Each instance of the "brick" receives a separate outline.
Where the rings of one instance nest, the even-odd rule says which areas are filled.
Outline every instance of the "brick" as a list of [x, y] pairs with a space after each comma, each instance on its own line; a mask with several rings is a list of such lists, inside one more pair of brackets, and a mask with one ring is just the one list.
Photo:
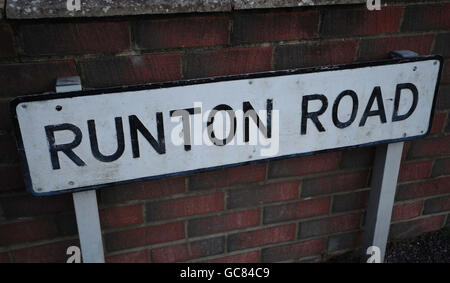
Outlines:
[[332, 9], [325, 10], [323, 15], [321, 29], [321, 34], [325, 36], [330, 36], [337, 37], [342, 36], [363, 35], [389, 33], [397, 32], [399, 29], [403, 8], [398, 6], [393, 6], [384, 8], [378, 11], [369, 11], [366, 7], [362, 8], [354, 8]]
[[186, 261], [192, 259], [209, 256], [215, 255], [223, 253], [225, 248], [225, 244], [224, 237], [217, 237], [215, 238], [211, 238], [188, 243], [171, 246], [164, 247], [152, 250], [151, 253], [152, 262], [158, 263], [161, 262], [179, 262]]
[[257, 42], [265, 42], [285, 40], [293, 40], [317, 37], [318, 33], [319, 17], [319, 11], [303, 11], [301, 12], [281, 12], [259, 13], [237, 13], [233, 19], [233, 44], [239, 44]]
[[185, 177], [177, 177], [175, 178], [167, 178], [145, 182], [141, 182], [130, 184], [117, 186], [115, 187], [100, 191], [101, 195], [101, 202], [106, 204], [119, 203], [136, 200], [144, 200], [184, 193], [185, 191]]
[[409, 150], [411, 146], [411, 142], [410, 141], [406, 141], [405, 143], [404, 141], [404, 144], [402, 152], [401, 162], [403, 162], [406, 158]]
[[302, 201], [294, 203], [284, 204], [276, 206], [272, 206], [264, 208], [264, 223], [272, 223], [305, 218], [328, 214], [330, 205], [330, 198], [323, 198], [319, 199], [315, 199]]
[[324, 261], [324, 258], [322, 258], [322, 255], [314, 255], [316, 256], [312, 256], [301, 258], [300, 259], [295, 261], [295, 262], [300, 263], [319, 263]]
[[359, 60], [367, 60], [386, 59], [390, 58], [389, 53], [395, 50], [410, 50], [415, 52], [421, 55], [425, 55], [430, 54], [431, 48], [433, 42], [434, 36], [432, 35], [420, 35], [416, 36], [390, 37], [383, 38], [369, 39], [365, 39], [361, 40], [359, 47]]
[[101, 227], [104, 229], [122, 227], [133, 225], [137, 225], [144, 222], [143, 210], [143, 206], [140, 204], [136, 205], [124, 206], [117, 207], [113, 207], [102, 209], [100, 212], [100, 219]]
[[9, 224], [5, 224], [0, 226], [0, 242], [3, 245], [11, 245], [23, 243], [36, 241], [40, 240], [49, 239], [58, 235], [56, 226], [54, 222], [50, 219], [35, 219], [37, 220], [32, 220], [17, 222]]
[[188, 223], [188, 233], [189, 237], [193, 237], [205, 235], [246, 228], [259, 225], [260, 223], [260, 209], [251, 210], [233, 213], [222, 215], [190, 220]]
[[437, 156], [441, 155], [450, 154], [450, 135], [445, 137], [437, 138], [422, 139], [412, 142], [410, 149], [408, 150], [408, 154], [407, 158], [417, 158], [431, 156]]
[[412, 5], [405, 8], [404, 17], [401, 29], [403, 31], [428, 31], [438, 29], [450, 29], [450, 19], [448, 16], [450, 12], [450, 3], [445, 4], [440, 4]]
[[218, 170], [211, 171], [190, 176], [189, 179], [189, 189], [192, 190], [208, 189], [244, 184], [252, 183], [257, 182], [264, 181], [266, 172], [266, 164], [259, 164], [255, 165], [252, 165], [235, 167]]
[[289, 181], [286, 182], [270, 184], [248, 188], [231, 190], [228, 192], [227, 205], [228, 209], [260, 205], [269, 203], [273, 202], [284, 201], [298, 198], [299, 194], [299, 185], [300, 181]]
[[430, 134], [435, 134], [439, 133], [443, 130], [445, 123], [447, 119], [447, 113], [445, 112], [437, 112], [439, 113], [435, 113], [433, 119], [432, 123], [432, 127], [430, 131]]
[[177, 80], [181, 79], [181, 55], [176, 53], [169, 53], [167, 54], [156, 54], [136, 56], [124, 56], [108, 58], [92, 59], [88, 59], [80, 61], [80, 67], [84, 80], [82, 85], [86, 88], [95, 88], [128, 85], [142, 84], [156, 82], [161, 82]]
[[353, 168], [358, 168], [371, 167], [374, 162], [375, 151], [375, 147], [362, 147], [360, 148], [350, 149], [342, 151], [341, 156], [340, 168], [344, 169]]
[[184, 225], [183, 221], [160, 225], [150, 226], [134, 229], [108, 233], [104, 235], [106, 251], [114, 251], [144, 246], [159, 243], [168, 242], [185, 238]]
[[57, 55], [80, 54], [101, 53], [118, 52], [130, 49], [130, 38], [128, 22], [100, 22], [58, 23], [53, 22], [39, 24], [35, 23], [29, 24], [21, 24], [18, 29], [22, 39], [25, 53], [32, 56], [43, 55]]
[[439, 197], [426, 200], [424, 206], [423, 214], [430, 214], [443, 212], [448, 211], [450, 211], [450, 196], [441, 196], [443, 197]]
[[325, 218], [323, 219], [300, 222], [299, 227], [299, 239], [306, 238], [335, 233], [342, 232], [350, 230], [358, 229], [360, 226], [361, 214], [357, 213], [358, 214], [350, 214], [344, 215]]
[[3, 209], [4, 215], [7, 219], [15, 219], [21, 217], [36, 217], [42, 215], [65, 211], [74, 211], [72, 195], [68, 194], [64, 194], [66, 195], [61, 195], [38, 198], [29, 195], [20, 196], [0, 197], [0, 207]]
[[350, 63], [354, 61], [356, 55], [357, 43], [355, 40], [338, 40], [334, 41], [326, 41], [281, 45], [277, 46], [274, 53], [274, 69], [287, 69], [307, 67], [318, 66], [342, 64]]
[[[11, 100], [12, 99], [0, 99], [0, 129], [1, 131], [10, 132], [12, 131], [12, 123], [10, 113], [9, 104]], [[16, 151], [18, 150], [16, 149], [15, 149]]]
[[0, 58], [8, 58], [16, 56], [16, 52], [14, 46], [14, 37], [13, 32], [9, 24], [0, 24]]
[[437, 177], [443, 175], [449, 175], [450, 173], [450, 158], [442, 158], [444, 159], [439, 159], [435, 161], [432, 172], [432, 177]]
[[450, 133], [450, 113], [447, 118], [447, 122], [446, 123], [447, 125], [444, 131], [447, 133]]
[[325, 239], [315, 239], [313, 240], [300, 242], [298, 243], [274, 247], [263, 249], [261, 254], [262, 262], [278, 262], [287, 260], [292, 259], [298, 259], [304, 257], [315, 255], [319, 254], [323, 252], [325, 248]]
[[262, 246], [274, 243], [289, 241], [295, 239], [296, 225], [294, 224], [290, 224], [288, 225], [280, 226], [251, 231], [234, 234], [228, 236], [228, 244], [227, 246], [229, 251], [232, 251], [261, 246]]
[[[17, 147], [13, 137], [8, 135], [0, 135], [0, 148], [2, 149], [0, 152], [0, 163], [19, 163]], [[19, 170], [14, 170], [16, 176], [19, 175], [21, 180], [23, 179], [22, 175]], [[23, 182], [22, 180], [13, 183], [21, 183], [23, 188]]]
[[148, 263], [148, 252], [147, 250], [144, 250], [140, 251], [128, 253], [117, 255], [112, 256], [108, 256], [105, 258], [105, 262], [108, 263]]
[[188, 17], [176, 17], [161, 19], [138, 20], [133, 26], [135, 44], [138, 49], [157, 49], [204, 46], [225, 45], [229, 42], [229, 16], [202, 16]]
[[417, 236], [423, 233], [438, 230], [444, 225], [445, 215], [440, 215], [438, 216], [432, 216], [425, 218], [404, 222], [400, 222], [395, 224], [392, 224], [390, 228], [390, 234], [389, 236], [391, 240], [396, 239], [408, 238], [412, 238]]
[[4, 253], [0, 253], [0, 263], [8, 263], [10, 262], [9, 257], [7, 252], [2, 252]]
[[435, 43], [433, 51], [433, 54], [438, 54], [445, 57], [450, 57], [450, 47], [448, 43], [449, 41], [450, 43], [450, 32], [445, 32], [447, 33], [441, 33], [436, 35]]
[[210, 213], [211, 212], [220, 211], [224, 209], [224, 194], [220, 192], [206, 195], [202, 195], [184, 198], [173, 199], [165, 201], [149, 203], [146, 206], [146, 217], [147, 221], [154, 221], [194, 215]]
[[357, 192], [354, 192], [346, 194], [337, 195], [333, 196], [333, 200], [332, 211], [333, 213], [337, 213], [355, 210], [363, 209], [367, 208], [369, 196], [369, 191], [361, 191]]
[[445, 110], [450, 109], [450, 85], [441, 85], [440, 87], [439, 85], [439, 89], [437, 97], [436, 108], [438, 111], [441, 110]]
[[4, 64], [0, 64], [0, 85], [8, 87], [0, 87], [0, 96], [7, 97], [14, 97], [20, 95], [36, 94], [55, 90], [56, 77], [65, 77], [78, 75], [78, 74], [73, 60], [66, 60], [64, 61], [59, 61], [39, 63], [24, 63]]
[[0, 191], [4, 191], [17, 189], [21, 189], [25, 188], [25, 185], [20, 165], [3, 165], [1, 166], [0, 167]]
[[436, 108], [439, 110], [445, 110], [450, 109], [450, 85], [441, 85], [439, 88], [438, 96], [437, 99]]
[[186, 54], [184, 58], [184, 78], [189, 79], [241, 74], [260, 72], [271, 70], [272, 51], [272, 47], [267, 46], [265, 47], [257, 47], [239, 48], [215, 50], [203, 51], [199, 51]]
[[63, 212], [55, 215], [55, 223], [56, 223], [59, 235], [64, 236], [70, 236], [77, 235], [78, 233], [77, 220], [74, 212]]
[[0, 19], [2, 19], [6, 16], [4, 12], [5, 6], [6, 1], [4, 0], [0, 0], [0, 5], [1, 3], [0, 10]]
[[404, 220], [417, 217], [420, 216], [422, 209], [423, 205], [423, 201], [417, 201], [417, 202], [398, 204], [393, 207], [391, 222], [397, 221]]
[[75, 246], [80, 247], [79, 240], [67, 240], [53, 243], [30, 247], [25, 248], [11, 251], [13, 262], [18, 263], [62, 263], [66, 262], [69, 257], [66, 253], [68, 248], [71, 246]]
[[400, 168], [398, 179], [398, 182], [402, 182], [426, 178], [430, 175], [433, 162], [432, 160], [427, 160], [425, 161], [413, 162], [403, 163]]
[[450, 60], [446, 59], [448, 60], [445, 60], [442, 72], [441, 79], [440, 83], [450, 83]]
[[0, 221], [2, 221], [6, 219], [4, 215], [3, 209], [2, 209], [0, 205]]
[[335, 170], [339, 168], [339, 162], [340, 156], [339, 152], [334, 152], [332, 153], [322, 154], [289, 159], [274, 161], [269, 164], [268, 177], [271, 178], [287, 177], [292, 176], [297, 176], [327, 171]]
[[259, 261], [259, 251], [254, 251], [252, 252], [244, 253], [227, 256], [214, 259], [205, 262], [210, 263], [258, 263]]
[[363, 232], [349, 232], [351, 233], [346, 233], [333, 236], [330, 236], [328, 240], [328, 245], [327, 250], [330, 252], [335, 252], [341, 250], [354, 249], [362, 245], [363, 236]]
[[322, 257], [319, 255], [315, 255], [317, 256], [313, 256], [302, 258], [296, 261], [298, 263], [319, 263], [323, 261]]
[[397, 201], [419, 198], [441, 194], [450, 193], [450, 186], [448, 185], [450, 182], [450, 177], [438, 178], [440, 179], [428, 180], [424, 181], [410, 184], [400, 185], [397, 190], [396, 199]]
[[358, 172], [344, 173], [328, 176], [313, 178], [304, 180], [302, 185], [302, 189], [301, 196], [302, 198], [320, 195], [353, 190], [359, 189], [363, 188], [368, 187], [369, 171], [360, 171]]

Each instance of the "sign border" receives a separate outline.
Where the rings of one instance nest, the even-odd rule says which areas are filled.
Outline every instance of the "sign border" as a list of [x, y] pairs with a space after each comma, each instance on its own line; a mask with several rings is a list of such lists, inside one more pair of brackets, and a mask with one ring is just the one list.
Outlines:
[[[26, 190], [34, 196], [47, 196], [91, 190], [95, 190], [114, 186], [178, 176], [200, 173], [221, 169], [260, 163], [275, 160], [286, 159], [334, 151], [371, 146], [381, 144], [392, 143], [417, 139], [428, 135], [431, 129], [435, 110], [436, 100], [439, 88], [443, 66], [443, 57], [439, 55], [426, 55], [408, 58], [403, 58], [336, 65], [271, 71], [265, 72], [225, 76], [165, 82], [95, 89], [61, 93], [53, 92], [33, 95], [21, 96], [17, 97], [10, 102], [10, 114], [12, 119], [21, 166], [23, 171]], [[39, 193], [33, 190], [29, 170], [16, 110], [17, 105], [24, 102], [38, 101], [65, 98], [123, 92], [175, 87], [236, 80], [283, 76], [290, 75], [325, 72], [331, 71], [400, 64], [414, 62], [427, 61], [436, 59], [440, 63], [429, 121], [428, 129], [424, 134], [403, 138], [384, 140], [357, 145], [333, 148], [303, 153], [286, 155], [223, 165], [184, 171], [160, 175], [94, 185], [51, 192]]]

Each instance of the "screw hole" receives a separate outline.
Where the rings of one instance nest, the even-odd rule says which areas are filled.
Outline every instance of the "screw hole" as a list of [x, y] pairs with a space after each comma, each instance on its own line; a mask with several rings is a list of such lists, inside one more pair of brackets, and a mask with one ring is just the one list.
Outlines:
[[62, 106], [58, 105], [54, 108], [58, 111], [61, 111], [62, 110]]

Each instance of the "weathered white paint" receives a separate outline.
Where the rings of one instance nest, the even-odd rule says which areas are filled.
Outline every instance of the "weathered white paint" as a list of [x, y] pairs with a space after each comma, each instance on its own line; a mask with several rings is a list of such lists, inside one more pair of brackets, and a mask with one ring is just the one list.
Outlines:
[[[276, 157], [358, 145], [381, 141], [417, 136], [426, 133], [429, 125], [440, 61], [433, 59], [423, 61], [341, 70], [326, 71], [314, 73], [208, 83], [204, 84], [157, 89], [28, 102], [20, 103], [16, 109], [33, 191], [40, 194], [155, 176]], [[202, 102], [202, 113], [220, 104], [230, 105], [234, 110], [241, 110], [243, 101], [249, 101], [256, 110], [265, 110], [267, 99], [273, 99], [273, 111], [279, 110], [279, 152], [274, 156], [261, 156], [261, 145], [192, 146], [192, 151], [185, 151], [183, 146], [176, 146], [170, 140], [172, 130], [180, 124], [172, 122], [169, 116], [169, 111], [194, 107], [194, 102]], [[70, 122], [80, 128], [83, 134], [83, 142], [73, 151], [88, 165], [79, 167], [63, 154], [59, 153], [61, 169], [52, 170], [44, 126]], [[140, 158], [133, 158], [129, 133], [128, 115], [136, 115], [156, 138], [156, 112], [163, 112], [166, 154], [159, 155], [140, 135]], [[119, 160], [108, 163], [98, 161], [92, 156], [87, 128], [87, 120], [95, 119], [100, 150], [104, 154], [110, 154], [116, 151], [116, 143], [114, 117], [122, 117], [125, 136], [125, 151]], [[355, 122], [347, 128], [339, 129], [332, 122], [332, 108], [335, 98], [343, 91], [349, 89], [355, 91], [360, 102]], [[306, 135], [300, 135], [302, 96], [322, 93], [328, 97], [329, 106], [320, 119], [326, 130], [320, 133], [309, 119]], [[391, 123], [396, 85], [400, 83], [414, 83], [419, 93], [418, 105], [413, 114], [406, 120]], [[379, 117], [369, 117], [364, 128], [358, 125], [373, 89], [376, 85], [381, 87], [386, 114], [387, 123], [381, 125]], [[339, 109], [340, 119], [346, 121], [351, 112], [351, 99], [343, 99]], [[71, 142], [74, 134], [67, 132], [57, 132], [56, 139], [58, 144]], [[411, 101], [405, 93], [402, 97], [399, 113], [403, 113], [410, 107]], [[311, 101], [310, 111], [319, 106]], [[237, 131], [242, 130], [242, 124], [238, 120]], [[61, 111], [54, 110], [57, 105], [63, 106]]]

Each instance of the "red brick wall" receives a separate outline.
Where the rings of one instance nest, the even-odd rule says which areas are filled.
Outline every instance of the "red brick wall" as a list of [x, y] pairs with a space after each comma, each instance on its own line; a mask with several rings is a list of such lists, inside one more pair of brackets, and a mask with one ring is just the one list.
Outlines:
[[[450, 195], [450, 1], [433, 4], [402, 4], [396, 4], [371, 13], [362, 5], [263, 10], [229, 13], [57, 20], [0, 21], [0, 262], [33, 262], [66, 261], [66, 247], [78, 243], [76, 223], [71, 195], [35, 198], [25, 192], [8, 111], [8, 103], [14, 96], [53, 91], [56, 77], [80, 74], [84, 88], [155, 82], [354, 62], [387, 58], [390, 50], [408, 49], [424, 54], [442, 54], [446, 59], [432, 131], [428, 137], [406, 144], [391, 226], [391, 239], [413, 236], [449, 225]], [[291, 159], [129, 185], [98, 191], [101, 222], [107, 262], [147, 262], [192, 261], [224, 262], [321, 261], [334, 254], [356, 248], [361, 244], [374, 148], [365, 148]]]

